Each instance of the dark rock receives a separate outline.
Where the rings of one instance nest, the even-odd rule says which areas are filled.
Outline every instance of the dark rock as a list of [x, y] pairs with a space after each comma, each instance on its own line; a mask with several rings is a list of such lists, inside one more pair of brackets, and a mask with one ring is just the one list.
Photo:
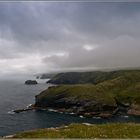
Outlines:
[[36, 75], [36, 79], [39, 79], [41, 77], [37, 76]]
[[29, 85], [33, 85], [38, 84], [36, 80], [28, 80], [24, 82], [26, 83], [24, 84]]
[[128, 110], [127, 114], [132, 115], [140, 116], [140, 105], [134, 104], [132, 104]]
[[21, 109], [15, 110], [12, 112], [19, 113], [27, 111], [32, 110], [34, 109], [32, 108], [27, 108], [25, 109]]
[[81, 113], [86, 111], [84, 109], [82, 106], [77, 108], [77, 112]]
[[117, 107], [113, 112], [112, 114], [115, 115], [119, 113], [119, 108]]

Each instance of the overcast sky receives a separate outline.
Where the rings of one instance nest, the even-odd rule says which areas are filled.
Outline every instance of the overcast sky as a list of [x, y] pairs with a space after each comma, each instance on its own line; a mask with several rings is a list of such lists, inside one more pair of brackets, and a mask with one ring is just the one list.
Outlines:
[[112, 3], [78, 2], [0, 2], [0, 75], [19, 74], [31, 74], [48, 72], [60, 70], [62, 71], [66, 70], [89, 69], [94, 69], [126, 67], [140, 67], [140, 3], [122, 3], [116, 2]]

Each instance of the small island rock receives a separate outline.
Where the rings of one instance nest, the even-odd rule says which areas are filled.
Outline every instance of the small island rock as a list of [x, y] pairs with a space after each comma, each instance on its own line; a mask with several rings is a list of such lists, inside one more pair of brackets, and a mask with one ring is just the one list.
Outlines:
[[28, 80], [24, 82], [26, 83], [24, 84], [29, 85], [33, 85], [38, 84], [36, 80]]

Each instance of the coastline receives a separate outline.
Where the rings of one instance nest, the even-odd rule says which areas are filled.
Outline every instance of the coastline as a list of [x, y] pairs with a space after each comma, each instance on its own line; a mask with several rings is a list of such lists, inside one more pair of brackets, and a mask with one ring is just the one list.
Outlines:
[[88, 115], [78, 114], [74, 112], [70, 112], [69, 110], [63, 108], [62, 110], [62, 108], [60, 109], [52, 108], [48, 107], [50, 108], [44, 107], [46, 108], [40, 107], [35, 107], [33, 103], [32, 105], [24, 109], [18, 109], [11, 112], [15, 113], [19, 113], [31, 111], [35, 110], [36, 111], [41, 111], [39, 110], [44, 111], [55, 112], [61, 114], [66, 114], [73, 115], [77, 116], [81, 118], [88, 118], [103, 119], [109, 119], [116, 116], [124, 116], [126, 118], [130, 116], [134, 116], [135, 117], [140, 116], [140, 115], [136, 115], [135, 113], [133, 114], [117, 114], [118, 112], [115, 113], [111, 115], [109, 114], [110, 115], [106, 114], [108, 115], [102, 113], [102, 116], [101, 113], [99, 117], [98, 113], [96, 116], [96, 114], [92, 115]]

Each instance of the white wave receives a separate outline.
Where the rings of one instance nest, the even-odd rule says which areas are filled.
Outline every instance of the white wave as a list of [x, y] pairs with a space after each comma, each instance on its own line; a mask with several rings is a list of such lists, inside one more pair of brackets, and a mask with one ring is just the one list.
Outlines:
[[63, 114], [63, 112], [58, 112], [61, 114]]
[[57, 110], [53, 109], [48, 109], [48, 111], [53, 112], [59, 112]]
[[32, 105], [33, 104], [29, 104], [28, 106], [27, 104], [27, 108], [31, 107]]
[[88, 126], [92, 125], [93, 124], [87, 123], [81, 123]]
[[12, 110], [13, 111], [8, 111], [8, 114], [14, 114], [16, 113]]
[[80, 115], [80, 118], [84, 118], [84, 116]]
[[130, 116], [123, 116], [124, 118], [128, 118]]
[[93, 117], [91, 118], [97, 119], [101, 119], [101, 117]]
[[76, 114], [72, 112], [73, 113], [69, 113], [72, 115]]

